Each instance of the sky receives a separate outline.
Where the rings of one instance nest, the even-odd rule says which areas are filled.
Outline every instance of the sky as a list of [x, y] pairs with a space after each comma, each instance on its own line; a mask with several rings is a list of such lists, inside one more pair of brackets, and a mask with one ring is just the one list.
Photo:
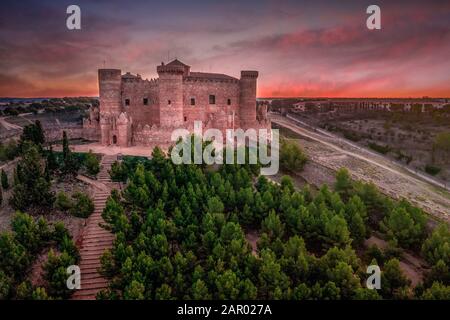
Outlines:
[[[196, 0], [134, 1], [98, 0], [94, 1], [2, 0], [0, 4], [0, 97], [37, 97], [98, 96], [97, 68], [116, 68], [149, 78], [157, 77], [156, 65], [177, 58], [190, 66], [193, 71], [225, 73], [239, 78], [240, 70], [259, 70], [258, 97], [450, 97], [450, 1], [360, 1], [238, 0]], [[381, 9], [381, 30], [368, 30], [366, 26], [366, 7], [376, 3]], [[81, 8], [81, 30], [68, 30], [66, 26], [66, 8], [73, 3]]]

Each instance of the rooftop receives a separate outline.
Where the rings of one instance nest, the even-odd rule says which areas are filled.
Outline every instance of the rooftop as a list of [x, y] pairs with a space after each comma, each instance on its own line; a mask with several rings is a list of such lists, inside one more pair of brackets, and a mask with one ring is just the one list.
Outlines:
[[191, 67], [183, 63], [177, 59], [176, 59], [172, 61], [167, 64], [167, 66], [176, 66]]
[[238, 79], [228, 75], [218, 73], [214, 73], [194, 72], [190, 72], [190, 75], [185, 78], [189, 79], [193, 79], [191, 80], [199, 79], [218, 80], [238, 80]]

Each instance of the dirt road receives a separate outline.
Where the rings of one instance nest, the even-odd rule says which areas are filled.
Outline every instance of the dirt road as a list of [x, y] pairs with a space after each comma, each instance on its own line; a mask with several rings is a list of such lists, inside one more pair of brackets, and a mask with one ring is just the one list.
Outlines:
[[21, 129], [23, 128], [15, 124], [11, 123], [7, 121], [6, 122], [7, 117], [0, 117], [0, 125], [1, 125], [7, 130]]
[[382, 192], [394, 198], [405, 198], [428, 212], [439, 219], [450, 222], [450, 193], [441, 188], [435, 186], [430, 183], [419, 178], [407, 171], [399, 167], [392, 164], [389, 160], [385, 159], [381, 156], [372, 155], [346, 144], [333, 140], [333, 138], [299, 126], [293, 121], [277, 115], [271, 115], [272, 122], [289, 129], [298, 134], [314, 141], [314, 146], [308, 148], [307, 152], [311, 160], [331, 169], [336, 170], [342, 167], [347, 167], [352, 175], [353, 178], [373, 183], [379, 187]]

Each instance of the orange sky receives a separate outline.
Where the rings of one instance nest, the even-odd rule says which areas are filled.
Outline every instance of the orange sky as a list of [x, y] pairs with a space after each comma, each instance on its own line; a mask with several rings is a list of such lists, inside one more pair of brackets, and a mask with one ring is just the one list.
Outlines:
[[82, 14], [82, 30], [70, 31], [65, 27], [66, 7], [60, 2], [45, 0], [41, 1], [2, 1], [0, 15], [0, 97], [35, 97], [98, 96], [97, 69], [105, 66], [141, 74], [145, 78], [156, 77], [156, 64], [176, 57], [190, 65], [194, 71], [226, 73], [238, 78], [242, 69], [259, 70], [258, 96], [263, 97], [450, 97], [450, 3], [442, 1], [382, 1], [378, 3], [382, 11], [382, 30], [370, 31], [365, 26], [367, 2], [363, 1], [277, 1], [273, 0], [251, 1], [169, 1], [164, 3], [144, 1], [78, 1]]

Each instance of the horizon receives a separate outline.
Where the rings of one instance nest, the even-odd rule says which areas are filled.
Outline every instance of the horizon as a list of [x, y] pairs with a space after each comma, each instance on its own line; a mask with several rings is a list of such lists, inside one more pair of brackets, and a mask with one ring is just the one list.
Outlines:
[[344, 3], [321, 1], [255, 1], [219, 3], [208, 1], [185, 2], [172, 0], [162, 4], [136, 0], [125, 4], [119, 1], [98, 2], [76, 1], [81, 9], [81, 30], [68, 31], [65, 24], [67, 1], [60, 2], [45, 0], [38, 3], [30, 1], [5, 1], [0, 16], [0, 40], [3, 44], [0, 53], [0, 97], [61, 97], [98, 96], [97, 69], [101, 67], [112, 68], [119, 66], [122, 72], [140, 73], [144, 79], [157, 77], [156, 66], [162, 61], [167, 62], [176, 58], [192, 66], [193, 71], [225, 73], [234, 76], [244, 69], [259, 70], [257, 97], [286, 98], [397, 98], [450, 97], [450, 24], [450, 3], [442, 1], [423, 2], [419, 1], [380, 1], [382, 30], [368, 30], [365, 26], [368, 1], [348, 1]]
[[[311, 97], [303, 96], [269, 97], [263, 96], [265, 97], [258, 97], [257, 95], [256, 99], [309, 99], [307, 100], [314, 99], [326, 99], [330, 100], [335, 99], [387, 99], [392, 100], [396, 99], [403, 100], [411, 99], [420, 100], [429, 100], [444, 99], [449, 100], [450, 96], [432, 97], [434, 96], [410, 97], [386, 97], [382, 96], [374, 97], [367, 97], [363, 96], [347, 97], [341, 96], [343, 97], [323, 96], [309, 96]], [[75, 98], [99, 98], [99, 96], [93, 96], [75, 95], [73, 96], [47, 96], [27, 97], [13, 96], [15, 97], [1, 96], [0, 95], [0, 99], [23, 99], [21, 100], [28, 99], [52, 99]]]

